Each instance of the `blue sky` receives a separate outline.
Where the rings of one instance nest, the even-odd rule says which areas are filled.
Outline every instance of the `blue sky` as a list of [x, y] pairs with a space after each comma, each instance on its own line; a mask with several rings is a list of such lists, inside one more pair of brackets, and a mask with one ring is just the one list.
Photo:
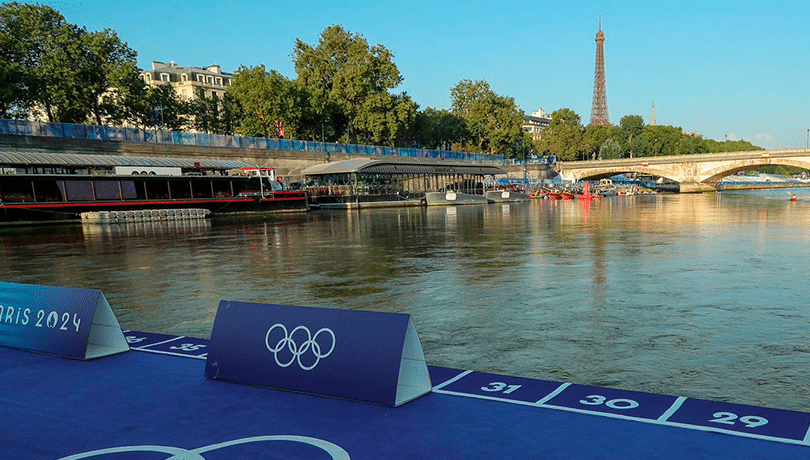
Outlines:
[[483, 2], [476, 0], [434, 2], [350, 0], [339, 2], [313, 1], [141, 1], [95, 0], [91, 1], [40, 1], [59, 10], [69, 22], [94, 30], [113, 29], [138, 53], [140, 67], [148, 68], [153, 60], [199, 67], [217, 63], [227, 72], [262, 64], [291, 78], [296, 77], [291, 55], [296, 37], [314, 46], [324, 28], [337, 24], [362, 35], [372, 44], [381, 44], [391, 50], [405, 82], [394, 91], [406, 91], [420, 107], [450, 108], [450, 89], [462, 79], [486, 80], [496, 93], [512, 97], [527, 114], [542, 107], [549, 113], [562, 107], [574, 110], [586, 124], [590, 119], [598, 14], [606, 35], [605, 50], [609, 119], [616, 125], [624, 115], [640, 115], [649, 123], [653, 100], [658, 124], [677, 126], [715, 140], [744, 139], [769, 149], [806, 147], [810, 118], [810, 42], [806, 0], [683, 2], [590, 1], [572, 2]]

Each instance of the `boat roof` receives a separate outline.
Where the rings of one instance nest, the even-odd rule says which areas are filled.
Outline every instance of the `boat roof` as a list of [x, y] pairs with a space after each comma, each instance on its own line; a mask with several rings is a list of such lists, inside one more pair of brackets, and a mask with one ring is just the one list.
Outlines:
[[507, 172], [498, 166], [444, 161], [445, 160], [385, 160], [370, 158], [358, 158], [321, 164], [307, 168], [302, 171], [303, 176], [315, 176], [336, 174], [357, 173], [400, 174], [466, 174], [489, 175], [503, 174]]
[[206, 158], [148, 157], [114, 155], [103, 155], [83, 153], [67, 154], [32, 152], [4, 151], [0, 149], [0, 166], [16, 167], [21, 166], [52, 166], [85, 167], [141, 166], [146, 167], [177, 167], [194, 169], [198, 168], [223, 170], [254, 166], [256, 165], [242, 161], [210, 159]]

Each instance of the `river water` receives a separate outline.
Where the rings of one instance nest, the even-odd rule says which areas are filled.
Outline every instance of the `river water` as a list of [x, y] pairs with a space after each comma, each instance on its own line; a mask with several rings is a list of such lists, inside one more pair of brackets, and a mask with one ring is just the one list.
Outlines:
[[100, 289], [108, 299], [123, 328], [208, 338], [220, 299], [409, 313], [413, 316], [429, 364], [521, 376], [806, 411], [810, 411], [810, 268], [810, 190], [798, 190], [799, 202], [791, 203], [785, 189], [694, 195], [658, 195], [608, 198], [589, 202], [572, 201], [352, 211], [314, 211], [306, 214], [253, 218], [220, 217], [200, 222], [18, 228], [0, 228], [0, 267], [4, 281]]

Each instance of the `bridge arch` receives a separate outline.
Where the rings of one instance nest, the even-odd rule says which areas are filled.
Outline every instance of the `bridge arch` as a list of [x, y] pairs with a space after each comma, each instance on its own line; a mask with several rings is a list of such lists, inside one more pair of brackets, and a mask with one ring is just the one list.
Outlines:
[[590, 170], [578, 176], [578, 180], [598, 180], [604, 178], [608, 178], [618, 174], [635, 173], [642, 175], [649, 175], [659, 177], [673, 181], [678, 182], [677, 178], [667, 177], [668, 172], [652, 167], [635, 167], [628, 166], [624, 167], [618, 167]]
[[725, 177], [759, 166], [777, 166], [781, 165], [802, 168], [800, 169], [810, 170], [810, 160], [804, 160], [793, 158], [771, 158], [768, 157], [757, 160], [750, 160], [742, 162], [735, 162], [735, 164], [722, 165], [712, 169], [706, 170], [704, 173], [705, 178], [702, 182], [709, 184], [715, 184]]

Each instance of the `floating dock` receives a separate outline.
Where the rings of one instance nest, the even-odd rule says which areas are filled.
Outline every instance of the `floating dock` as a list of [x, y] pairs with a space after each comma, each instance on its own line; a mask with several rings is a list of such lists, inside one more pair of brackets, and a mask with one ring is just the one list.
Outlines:
[[212, 380], [204, 377], [209, 342], [203, 339], [129, 331], [123, 331], [132, 351], [87, 361], [76, 360], [0, 347], [0, 457], [17, 460], [153, 460], [218, 460], [240, 458], [317, 459], [673, 459], [810, 459], [810, 414], [727, 403], [538, 380], [429, 366], [434, 391], [398, 407], [393, 407]]
[[165, 221], [205, 219], [211, 212], [210, 210], [198, 208], [184, 208], [180, 209], [155, 209], [137, 210], [103, 211], [85, 212], [81, 213], [81, 219], [82, 223], [95, 224], [116, 224], [142, 222]]

